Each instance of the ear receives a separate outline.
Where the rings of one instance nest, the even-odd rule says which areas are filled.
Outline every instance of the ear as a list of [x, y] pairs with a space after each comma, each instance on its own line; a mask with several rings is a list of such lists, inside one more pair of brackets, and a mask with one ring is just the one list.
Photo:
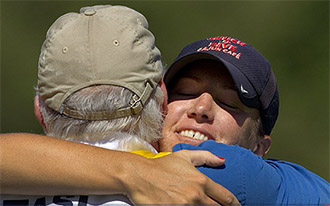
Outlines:
[[164, 98], [162, 107], [163, 111], [163, 114], [166, 115], [168, 111], [167, 102], [168, 104], [168, 95], [166, 87], [164, 82], [163, 79], [159, 82], [159, 85], [164, 94]]
[[259, 141], [253, 150], [254, 153], [262, 157], [266, 154], [267, 154], [270, 148], [271, 144], [271, 137], [267, 135], [264, 135], [264, 138], [260, 140]]
[[40, 124], [44, 129], [46, 131], [47, 131], [46, 128], [46, 126], [43, 119], [42, 115], [40, 111], [39, 97], [37, 94], [34, 99], [34, 109], [35, 115], [37, 119]]

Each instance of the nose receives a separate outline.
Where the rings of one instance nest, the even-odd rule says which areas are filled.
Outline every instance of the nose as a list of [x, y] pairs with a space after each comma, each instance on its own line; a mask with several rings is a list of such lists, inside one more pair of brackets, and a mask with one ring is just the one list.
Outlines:
[[199, 123], [212, 123], [214, 119], [215, 114], [213, 109], [214, 101], [212, 97], [209, 93], [203, 93], [198, 97], [192, 100], [192, 102], [191, 106], [188, 110], [188, 116], [189, 118], [193, 118]]

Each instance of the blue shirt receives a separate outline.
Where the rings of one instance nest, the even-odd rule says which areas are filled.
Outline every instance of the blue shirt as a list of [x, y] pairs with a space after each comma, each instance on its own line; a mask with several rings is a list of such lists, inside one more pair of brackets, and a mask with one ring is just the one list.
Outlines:
[[303, 167], [293, 163], [271, 159], [265, 160], [246, 149], [235, 145], [227, 145], [213, 141], [206, 141], [197, 146], [185, 144], [178, 144], [173, 147], [173, 152], [184, 149], [191, 150], [206, 150], [218, 156], [224, 157], [226, 161], [224, 165], [219, 167], [213, 168], [205, 166], [198, 167], [199, 170], [210, 178], [228, 189], [235, 195], [242, 205], [315, 205], [330, 204], [330, 184], [319, 176], [309, 171]]

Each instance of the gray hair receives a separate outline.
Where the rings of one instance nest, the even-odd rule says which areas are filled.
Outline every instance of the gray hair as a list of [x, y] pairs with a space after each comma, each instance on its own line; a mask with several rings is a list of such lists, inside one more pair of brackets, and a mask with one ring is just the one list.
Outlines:
[[[161, 131], [163, 119], [162, 110], [162, 106], [164, 95], [159, 86], [157, 86], [150, 98], [146, 103], [142, 111], [137, 115], [108, 120], [96, 121], [75, 119], [61, 114], [58, 112], [53, 110], [45, 105], [40, 96], [39, 99], [40, 109], [46, 128], [45, 133], [50, 136], [78, 142], [95, 143], [110, 141], [119, 136], [118, 133], [124, 133], [132, 136], [136, 136], [150, 143], [158, 140], [161, 136]], [[67, 98], [64, 103], [68, 107], [87, 113], [98, 111], [110, 111], [129, 106], [129, 102], [133, 94], [130, 90], [121, 87], [110, 85], [96, 85], [79, 90]]]

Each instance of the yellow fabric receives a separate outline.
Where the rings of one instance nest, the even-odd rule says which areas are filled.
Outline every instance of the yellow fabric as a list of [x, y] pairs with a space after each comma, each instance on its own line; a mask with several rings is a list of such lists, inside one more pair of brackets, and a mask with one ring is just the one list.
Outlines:
[[157, 154], [149, 151], [143, 150], [137, 150], [133, 151], [128, 151], [131, 153], [137, 154], [147, 158], [152, 159], [162, 157], [167, 155], [171, 153], [172, 152], [161, 152]]

